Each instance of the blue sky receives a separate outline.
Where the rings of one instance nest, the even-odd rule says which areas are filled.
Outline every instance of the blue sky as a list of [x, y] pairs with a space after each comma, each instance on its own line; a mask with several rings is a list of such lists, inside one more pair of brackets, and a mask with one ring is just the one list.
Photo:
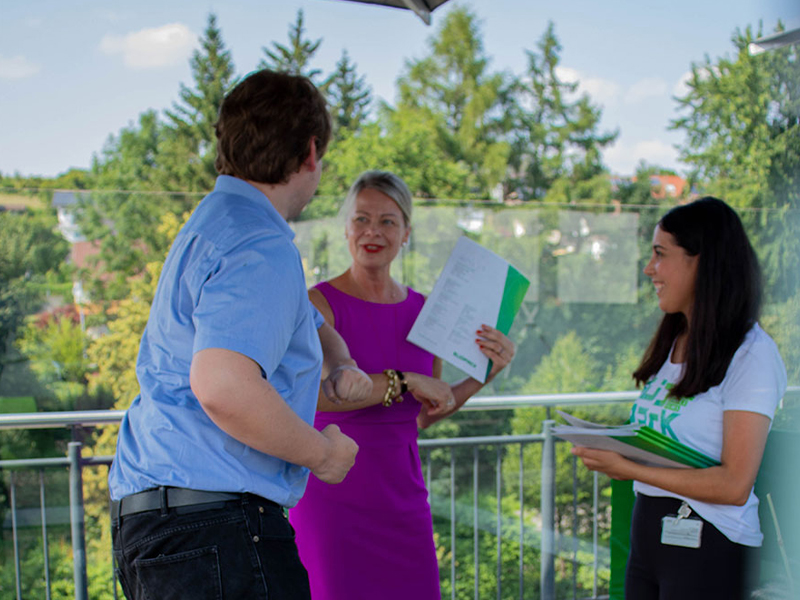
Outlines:
[[345, 48], [378, 97], [394, 103], [395, 81], [407, 60], [424, 56], [437, 26], [454, 7], [467, 6], [480, 18], [485, 49], [492, 69], [520, 74], [525, 69], [525, 49], [533, 49], [551, 20], [562, 45], [562, 77], [577, 80], [603, 110], [603, 129], [620, 129], [619, 141], [603, 155], [606, 163], [616, 174], [631, 174], [640, 160], [684, 171], [673, 145], [681, 141], [680, 133], [667, 131], [669, 120], [676, 117], [674, 96], [692, 63], [733, 53], [730, 38], [735, 28], [762, 23], [769, 34], [780, 18], [788, 28], [800, 27], [800, 1], [796, 0], [677, 0], [658, 4], [631, 0], [452, 0], [433, 13], [432, 27], [427, 27], [412, 12], [335, 0], [228, 0], [216, 3], [191, 0], [140, 0], [136, 3], [116, 3], [105, 0], [3, 0], [0, 28], [0, 173], [54, 176], [72, 167], [87, 168], [110, 135], [133, 122], [147, 109], [164, 110], [177, 100], [180, 83], [192, 84], [188, 60], [213, 10], [239, 75], [251, 71], [263, 56], [262, 47], [287, 40], [287, 30], [301, 7], [305, 12], [307, 38], [323, 40], [314, 65], [328, 74]]

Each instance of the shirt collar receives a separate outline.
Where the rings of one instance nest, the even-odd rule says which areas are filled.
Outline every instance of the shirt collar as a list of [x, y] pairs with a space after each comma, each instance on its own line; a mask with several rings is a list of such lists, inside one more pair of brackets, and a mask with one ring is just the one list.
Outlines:
[[265, 194], [250, 184], [243, 180], [236, 177], [225, 175], [219, 175], [217, 178], [214, 191], [242, 196], [247, 198], [255, 202], [264, 209], [270, 218], [278, 228], [282, 232], [291, 240], [295, 238], [295, 233], [290, 227], [285, 219], [277, 210]]

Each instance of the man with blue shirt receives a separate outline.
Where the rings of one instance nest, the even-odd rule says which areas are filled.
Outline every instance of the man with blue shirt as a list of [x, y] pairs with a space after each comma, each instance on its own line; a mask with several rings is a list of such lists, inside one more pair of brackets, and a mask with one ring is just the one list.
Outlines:
[[307, 574], [298, 557], [292, 529], [283, 512], [302, 497], [309, 472], [328, 483], [340, 483], [354, 462], [358, 446], [333, 425], [318, 433], [312, 426], [322, 376], [324, 392], [335, 401], [360, 400], [371, 392], [371, 380], [355, 366], [343, 341], [308, 301], [302, 264], [287, 221], [299, 215], [313, 195], [320, 180], [321, 160], [330, 138], [330, 120], [323, 97], [307, 79], [263, 70], [247, 76], [223, 101], [216, 130], [218, 140], [216, 166], [219, 174], [214, 191], [204, 198], [177, 236], [165, 262], [136, 364], [140, 391], [123, 420], [109, 477], [115, 556], [122, 588], [129, 600], [186, 598], [309, 599]]

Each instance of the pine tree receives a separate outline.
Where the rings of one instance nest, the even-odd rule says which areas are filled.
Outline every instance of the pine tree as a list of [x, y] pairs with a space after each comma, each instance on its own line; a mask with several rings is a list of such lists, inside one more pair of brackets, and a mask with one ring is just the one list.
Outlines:
[[267, 58], [259, 63], [258, 68], [266, 68], [275, 71], [308, 77], [311, 81], [316, 83], [315, 79], [320, 75], [321, 70], [308, 67], [310, 62], [322, 42], [321, 38], [314, 41], [304, 39], [304, 15], [303, 10], [299, 8], [295, 23], [289, 29], [289, 46], [273, 42], [274, 49], [262, 48]]
[[489, 72], [488, 65], [489, 60], [484, 51], [478, 19], [473, 13], [463, 7], [449, 13], [435, 37], [431, 40], [429, 57], [407, 63], [405, 72], [398, 81], [400, 96], [400, 109], [425, 111], [427, 120], [432, 119], [438, 124], [432, 133], [440, 149], [449, 160], [465, 163], [470, 173], [470, 186], [475, 196], [486, 198], [497, 183], [501, 182], [506, 170], [508, 146], [498, 135], [499, 95], [503, 79], [501, 75]]
[[558, 77], [561, 47], [551, 22], [537, 45], [538, 52], [526, 50], [528, 65], [526, 74], [512, 83], [505, 91], [506, 124], [510, 131], [512, 149], [510, 164], [514, 174], [509, 184], [525, 199], [542, 198], [559, 178], [569, 178], [572, 183], [589, 180], [602, 172], [601, 149], [614, 141], [618, 133], [601, 133], [597, 131], [602, 111], [591, 104], [589, 97], [585, 94], [572, 103], [568, 98], [577, 91], [578, 82], [567, 82]]
[[365, 77], [357, 74], [356, 65], [351, 63], [347, 51], [343, 50], [341, 58], [337, 63], [335, 71], [326, 81], [323, 86], [326, 92], [333, 123], [334, 139], [339, 141], [350, 134], [358, 131], [367, 119], [371, 102], [371, 91], [366, 82]]
[[160, 181], [162, 189], [205, 192], [213, 188], [216, 172], [214, 165], [216, 150], [214, 127], [223, 98], [232, 87], [234, 80], [234, 67], [230, 53], [225, 47], [215, 14], [211, 13], [201, 41], [201, 49], [194, 52], [190, 62], [194, 84], [194, 88], [181, 84], [179, 93], [180, 101], [173, 103], [173, 109], [164, 111], [167, 118], [167, 133], [163, 149], [163, 157]]

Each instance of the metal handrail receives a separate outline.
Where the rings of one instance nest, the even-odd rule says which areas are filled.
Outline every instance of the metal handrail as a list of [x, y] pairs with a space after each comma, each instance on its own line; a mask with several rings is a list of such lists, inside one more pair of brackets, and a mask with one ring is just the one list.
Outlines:
[[[635, 391], [615, 391], [611, 392], [565, 393], [527, 395], [481, 396], [471, 398], [460, 410], [467, 411], [508, 410], [523, 407], [531, 407], [540, 406], [544, 407], [597, 404], [634, 401], [641, 392]], [[120, 423], [126, 410], [96, 410], [94, 411], [61, 411], [34, 413], [0, 414], [0, 430], [6, 429], [58, 428], [63, 427], [112, 425]], [[789, 386], [786, 391], [786, 396], [800, 395], [800, 386]]]
[[[550, 430], [554, 422], [546, 420], [541, 434], [486, 436], [468, 438], [430, 439], [419, 440], [419, 447], [429, 449], [448, 447], [474, 447], [520, 443], [520, 460], [522, 445], [536, 441], [543, 446], [541, 472], [542, 493], [540, 510], [542, 519], [540, 593], [542, 598], [550, 599], [555, 597], [555, 547], [554, 538], [555, 464], [554, 439]], [[82, 470], [84, 466], [112, 463], [113, 456], [81, 456], [81, 442], [70, 442], [68, 456], [51, 458], [0, 460], [0, 469], [12, 469], [69, 466], [70, 476], [70, 504], [74, 570], [76, 599], [85, 600], [87, 596], [86, 559], [82, 483]], [[470, 400], [462, 409], [467, 411], [506, 410], [522, 407], [545, 407], [626, 402], [635, 400], [639, 393], [635, 391], [605, 392], [476, 397]], [[104, 410], [14, 414], [0, 415], [0, 429], [26, 429], [94, 426], [119, 424], [124, 416], [125, 410]], [[791, 386], [787, 391], [786, 396], [800, 394], [800, 386]], [[454, 500], [451, 489], [451, 511]], [[451, 479], [455, 468], [451, 463]], [[15, 555], [18, 562], [18, 553], [15, 548]], [[451, 451], [451, 462], [455, 459]], [[520, 537], [523, 530], [520, 525]]]

